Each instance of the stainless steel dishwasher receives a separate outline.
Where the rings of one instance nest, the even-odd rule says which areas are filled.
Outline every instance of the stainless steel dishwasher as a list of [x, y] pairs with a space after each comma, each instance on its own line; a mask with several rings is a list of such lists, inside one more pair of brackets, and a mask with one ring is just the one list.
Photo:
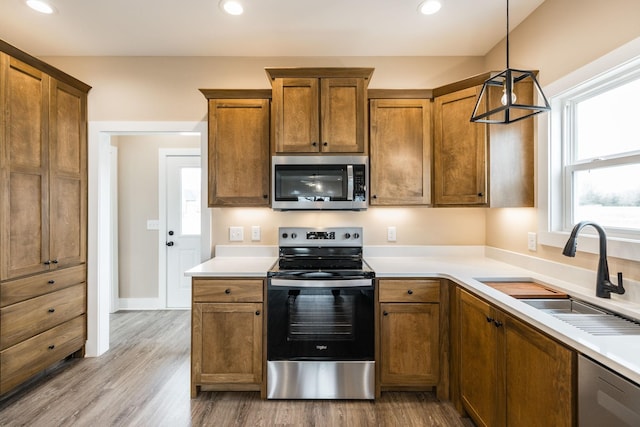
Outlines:
[[640, 426], [640, 386], [634, 383], [603, 366], [579, 354], [578, 361], [578, 419], [580, 427], [606, 427]]

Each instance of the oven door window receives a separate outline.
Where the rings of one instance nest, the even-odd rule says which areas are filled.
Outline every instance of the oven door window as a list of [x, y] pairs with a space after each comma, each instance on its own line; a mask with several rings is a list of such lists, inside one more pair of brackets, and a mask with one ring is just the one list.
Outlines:
[[340, 291], [334, 291], [334, 295], [296, 295], [296, 292], [290, 292], [288, 298], [287, 341], [353, 341], [355, 330], [355, 321], [354, 317], [356, 313], [355, 300], [355, 295], [340, 295]]
[[316, 288], [294, 289], [276, 289], [271, 288], [268, 293], [268, 360], [373, 360], [374, 344], [373, 319], [374, 313], [372, 289], [322, 289]]
[[314, 165], [277, 165], [275, 169], [275, 201], [343, 201], [347, 200], [347, 190], [348, 184], [347, 179], [346, 166], [342, 165], [324, 165], [321, 167]]

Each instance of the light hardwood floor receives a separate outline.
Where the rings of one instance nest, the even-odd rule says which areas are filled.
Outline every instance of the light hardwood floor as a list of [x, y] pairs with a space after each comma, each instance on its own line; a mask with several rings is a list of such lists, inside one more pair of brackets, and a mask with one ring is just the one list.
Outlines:
[[437, 402], [432, 393], [384, 393], [378, 401], [262, 401], [258, 392], [203, 392], [195, 399], [190, 399], [189, 375], [190, 311], [142, 311], [117, 313], [111, 316], [111, 349], [100, 358], [72, 359], [62, 362], [24, 387], [0, 401], [0, 426], [275, 426], [470, 426], [469, 420], [461, 420], [450, 404]]

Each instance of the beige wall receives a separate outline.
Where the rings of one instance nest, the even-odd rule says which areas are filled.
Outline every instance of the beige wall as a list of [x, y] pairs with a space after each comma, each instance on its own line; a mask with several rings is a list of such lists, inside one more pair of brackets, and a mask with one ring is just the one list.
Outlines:
[[[431, 88], [492, 69], [499, 70], [505, 67], [504, 43], [500, 43], [484, 57], [285, 57], [278, 58], [244, 57], [50, 57], [43, 59], [93, 86], [89, 96], [89, 121], [197, 121], [206, 119], [206, 103], [197, 88], [269, 88], [264, 67], [277, 66], [368, 66], [376, 68], [369, 88]], [[386, 226], [395, 224], [398, 228], [398, 244], [483, 244], [565, 262], [566, 258], [559, 256], [557, 248], [540, 247], [537, 253], [527, 252], [526, 233], [537, 229], [537, 216], [546, 214], [535, 209], [398, 209], [371, 208], [365, 213], [279, 213], [266, 209], [214, 209], [212, 217], [213, 244], [227, 243], [227, 228], [231, 225], [244, 225], [247, 244], [250, 225], [262, 225], [264, 238], [258, 244], [274, 244], [276, 227], [283, 224], [309, 225], [362, 224], [366, 229], [365, 240], [367, 244], [386, 244]], [[548, 84], [640, 35], [637, 19], [640, 14], [640, 0], [547, 0], [511, 34], [511, 67], [539, 69], [541, 84]], [[640, 264], [611, 260], [612, 271], [622, 268], [629, 277], [640, 279]], [[580, 254], [572, 263], [595, 269], [594, 256]]]
[[[228, 240], [228, 226], [244, 226], [245, 245], [250, 243], [250, 226], [259, 225], [262, 229], [262, 244], [277, 245], [277, 230], [279, 226], [309, 226], [313, 227], [334, 226], [364, 226], [364, 245], [485, 245], [485, 217], [486, 209], [480, 208], [392, 208], [370, 207], [366, 212], [276, 212], [266, 208], [239, 209], [219, 208], [213, 209], [213, 222], [212, 227], [213, 239], [216, 244], [237, 244]], [[387, 243], [387, 229], [390, 225], [397, 228], [397, 243]]]
[[[89, 96], [89, 121], [195, 121], [206, 120], [206, 101], [197, 88], [270, 88], [264, 68], [278, 66], [368, 66], [375, 68], [369, 88], [432, 88], [483, 72], [483, 57], [323, 57], [285, 58], [207, 57], [54, 57], [43, 59], [93, 86]], [[277, 244], [277, 227], [286, 224], [306, 225], [338, 225], [347, 224], [364, 226], [367, 244], [386, 244], [386, 226], [395, 225], [398, 231], [397, 244], [422, 244], [483, 245], [485, 213], [483, 209], [454, 209], [441, 211], [430, 209], [395, 209], [371, 208], [368, 212], [322, 213], [310, 214], [273, 212], [269, 209], [214, 209], [212, 217], [212, 245], [228, 243], [228, 226], [235, 225], [245, 226], [245, 244]], [[264, 238], [259, 242], [250, 242], [250, 225], [262, 225]]]
[[[545, 0], [524, 22], [510, 33], [510, 64], [511, 68], [536, 69], [540, 70], [539, 79], [542, 85], [548, 84], [564, 76], [570, 72], [600, 57], [614, 49], [640, 36], [640, 26], [637, 21], [640, 16], [640, 0]], [[489, 69], [505, 69], [505, 48], [504, 41], [495, 47], [487, 54], [485, 66]]]
[[158, 194], [159, 190], [158, 180], [159, 148], [200, 148], [200, 136], [162, 135], [124, 135], [112, 138], [112, 144], [118, 148], [118, 198], [119, 294], [120, 298], [149, 298], [158, 297], [158, 230], [147, 230], [147, 220], [157, 220], [159, 216]]
[[286, 67], [291, 66], [366, 66], [375, 68], [369, 88], [431, 88], [483, 72], [483, 57], [304, 57], [300, 58], [242, 57], [45, 57], [44, 60], [92, 86], [89, 96], [88, 121], [193, 121], [206, 120], [206, 100], [197, 89], [202, 88], [221, 88], [262, 89], [270, 87], [264, 68], [278, 66]]
[[[539, 79], [542, 86], [551, 83], [626, 43], [640, 37], [640, 26], [637, 21], [640, 16], [640, 0], [612, 0], [605, 2], [597, 0], [546, 0], [529, 18], [510, 34], [510, 64], [512, 68], [540, 69]], [[561, 255], [561, 248], [539, 246], [537, 253], [527, 251], [527, 231], [536, 231], [538, 215], [547, 215], [534, 209], [488, 209], [486, 226], [487, 245], [592, 269], [597, 267], [597, 256], [580, 252], [571, 260]], [[612, 272], [623, 271], [628, 278], [640, 280], [640, 263], [610, 258], [609, 267]], [[505, 46], [502, 42], [486, 56], [487, 69], [505, 69]], [[537, 191], [547, 191], [538, 187]]]

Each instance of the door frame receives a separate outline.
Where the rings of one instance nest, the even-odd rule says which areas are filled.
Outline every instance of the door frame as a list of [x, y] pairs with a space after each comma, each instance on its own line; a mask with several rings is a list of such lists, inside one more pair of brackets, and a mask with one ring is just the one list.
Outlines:
[[[159, 159], [158, 169], [159, 187], [158, 202], [159, 211], [158, 216], [159, 220], [158, 241], [158, 287], [159, 303], [164, 309], [168, 309], [167, 304], [167, 249], [166, 245], [167, 233], [167, 161], [168, 157], [179, 156], [185, 156], [200, 157], [201, 170], [202, 172], [202, 164], [201, 149], [175, 148], [166, 148], [164, 149], [159, 149], [158, 159]], [[200, 250], [202, 254], [202, 247], [203, 229], [201, 228], [200, 238], [201, 242]], [[202, 185], [204, 185], [201, 180], [201, 193], [204, 198], [206, 191], [202, 192]], [[201, 209], [202, 215], [209, 209]]]
[[122, 122], [88, 121], [88, 216], [87, 291], [87, 339], [85, 353], [86, 357], [96, 357], [106, 352], [109, 348], [109, 310], [111, 294], [111, 271], [112, 261], [110, 240], [112, 224], [111, 203], [111, 159], [110, 155], [111, 137], [115, 135], [178, 133], [199, 134], [201, 142], [201, 166], [203, 183], [202, 187], [203, 195], [201, 253], [203, 260], [211, 258], [211, 248], [210, 211], [206, 205], [207, 173], [207, 121], [187, 122]]

